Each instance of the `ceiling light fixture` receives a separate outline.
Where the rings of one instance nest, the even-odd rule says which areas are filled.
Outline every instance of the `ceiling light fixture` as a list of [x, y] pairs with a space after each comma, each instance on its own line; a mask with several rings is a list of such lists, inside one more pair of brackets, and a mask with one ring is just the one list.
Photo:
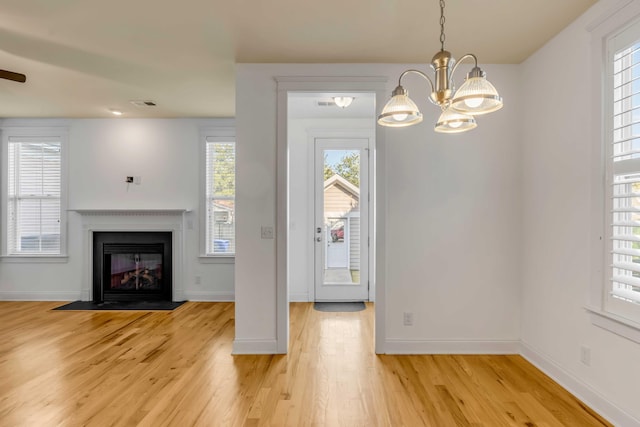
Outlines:
[[352, 102], [354, 101], [355, 97], [347, 96], [335, 96], [337, 97], [333, 97], [333, 100], [336, 106], [337, 106], [344, 109], [351, 105]]
[[117, 116], [119, 116], [123, 115], [123, 112], [119, 110], [113, 109], [108, 110], [114, 115]]
[[[444, 29], [445, 19], [444, 13], [445, 1], [440, 0], [440, 37], [441, 49], [432, 58], [431, 66], [435, 73], [435, 83], [422, 71], [411, 69], [405, 71], [401, 74], [391, 98], [387, 103], [378, 117], [378, 123], [383, 126], [394, 127], [404, 127], [422, 122], [423, 117], [417, 106], [408, 96], [408, 92], [401, 85], [404, 76], [411, 73], [418, 74], [429, 82], [431, 89], [429, 98], [432, 103], [441, 107], [442, 112], [434, 128], [435, 132], [450, 133], [458, 133], [473, 129], [477, 126], [474, 116], [489, 113], [502, 108], [503, 102], [494, 86], [486, 80], [486, 73], [479, 68], [476, 56], [472, 54], [466, 54], [457, 61], [444, 49], [445, 35]], [[474, 60], [474, 66], [459, 89], [455, 91], [453, 76], [458, 66], [466, 59]]]

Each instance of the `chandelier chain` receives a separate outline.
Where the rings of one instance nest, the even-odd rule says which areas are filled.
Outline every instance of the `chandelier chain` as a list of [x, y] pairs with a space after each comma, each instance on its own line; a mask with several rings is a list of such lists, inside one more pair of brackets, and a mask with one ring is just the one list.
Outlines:
[[440, 11], [441, 13], [440, 20], [441, 34], [440, 32], [441, 51], [444, 51], [445, 35], [444, 29], [445, 19], [444, 12], [445, 2], [444, 0], [440, 0]]

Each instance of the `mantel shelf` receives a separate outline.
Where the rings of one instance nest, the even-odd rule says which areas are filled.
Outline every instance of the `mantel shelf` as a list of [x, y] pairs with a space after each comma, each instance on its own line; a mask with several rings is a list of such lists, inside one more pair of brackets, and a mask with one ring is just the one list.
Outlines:
[[191, 211], [188, 209], [69, 209], [70, 212], [75, 212], [81, 215], [90, 215], [95, 216], [99, 215], [108, 216], [122, 216], [131, 215], [135, 216], [150, 215], [182, 215]]

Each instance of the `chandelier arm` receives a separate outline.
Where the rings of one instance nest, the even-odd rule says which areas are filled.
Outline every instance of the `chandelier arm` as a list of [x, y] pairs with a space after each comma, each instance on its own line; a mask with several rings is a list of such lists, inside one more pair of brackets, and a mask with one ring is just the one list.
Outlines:
[[449, 79], [450, 84], [453, 83], [453, 77], [456, 70], [459, 65], [466, 59], [473, 59], [474, 61], [474, 67], [478, 67], [478, 62], [477, 58], [474, 54], [468, 53], [470, 54], [466, 54], [459, 59], [454, 66], [450, 74]]
[[431, 92], [434, 92], [434, 85], [431, 79], [424, 73], [418, 70], [414, 69], [408, 69], [401, 74], [399, 78], [398, 85], [401, 86], [401, 81], [406, 74], [412, 73], [417, 74], [421, 76], [429, 82], [431, 88]]

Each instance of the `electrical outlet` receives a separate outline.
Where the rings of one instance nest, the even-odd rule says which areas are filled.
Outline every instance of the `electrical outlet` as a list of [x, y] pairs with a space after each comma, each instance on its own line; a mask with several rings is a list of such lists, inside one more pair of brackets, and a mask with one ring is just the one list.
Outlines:
[[583, 364], [587, 366], [590, 366], [591, 362], [591, 349], [587, 347], [583, 346], [581, 346], [580, 351], [580, 359]]
[[403, 324], [406, 326], [412, 326], [414, 321], [414, 316], [412, 312], [404, 312], [403, 315]]
[[200, 285], [201, 283], [201, 276], [195, 276], [195, 280], [194, 280], [196, 285]]

